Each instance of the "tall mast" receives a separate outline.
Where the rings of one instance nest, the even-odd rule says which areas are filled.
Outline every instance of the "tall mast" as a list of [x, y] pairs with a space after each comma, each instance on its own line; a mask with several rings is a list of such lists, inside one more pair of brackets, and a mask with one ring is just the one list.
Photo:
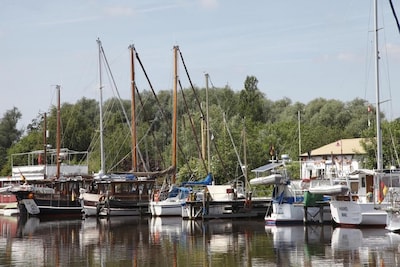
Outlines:
[[179, 48], [178, 46], [174, 46], [173, 50], [174, 50], [174, 73], [173, 94], [173, 115], [172, 136], [172, 166], [175, 170], [172, 178], [172, 183], [174, 184], [176, 180], [176, 173], [177, 157], [176, 153], [177, 147], [177, 86], [178, 80], [177, 59], [177, 52]]
[[[301, 121], [300, 116], [301, 118], [300, 110], [298, 110], [298, 141], [299, 153], [300, 165], [301, 167], [302, 166], [301, 161]], [[302, 178], [302, 168], [300, 167], [300, 176], [298, 177]]]
[[44, 153], [43, 155], [44, 173], [44, 178], [47, 178], [47, 113], [45, 111], [44, 115], [43, 128], [44, 128], [43, 135]]
[[57, 159], [56, 164], [56, 177], [57, 179], [60, 178], [60, 166], [61, 160], [60, 156], [61, 136], [61, 129], [60, 110], [60, 85], [56, 85], [57, 95], [57, 121], [56, 140], [56, 155]]
[[209, 77], [208, 73], [205, 74], [206, 84], [206, 130], [207, 148], [207, 155], [208, 169], [208, 173], [211, 173], [211, 159], [210, 144], [210, 140], [209, 113], [209, 101], [208, 97], [209, 84], [208, 86], [209, 81]]
[[380, 105], [379, 72], [379, 59], [378, 36], [378, 11], [377, 0], [374, 0], [374, 32], [375, 36], [374, 40], [375, 52], [375, 69], [376, 81], [375, 79], [376, 85], [376, 125], [377, 147], [377, 170], [382, 170], [383, 168], [382, 149], [382, 139], [381, 126], [380, 109]]
[[103, 134], [104, 136], [103, 129], [103, 109], [102, 111], [103, 106], [103, 102], [102, 89], [103, 89], [102, 82], [102, 66], [101, 62], [102, 62], [101, 58], [102, 52], [102, 45], [100, 40], [98, 37], [97, 41], [99, 53], [98, 57], [99, 73], [99, 88], [100, 94], [99, 105], [100, 129], [100, 147], [101, 159], [100, 174], [104, 174], [105, 172], [105, 166], [104, 145], [104, 141]]
[[128, 46], [130, 50], [131, 66], [131, 134], [132, 142], [131, 140], [132, 146], [132, 170], [134, 171], [138, 171], [137, 160], [137, 146], [136, 125], [136, 119], [135, 108], [136, 110], [135, 101], [135, 70], [134, 65], [135, 53], [135, 49], [133, 45]]

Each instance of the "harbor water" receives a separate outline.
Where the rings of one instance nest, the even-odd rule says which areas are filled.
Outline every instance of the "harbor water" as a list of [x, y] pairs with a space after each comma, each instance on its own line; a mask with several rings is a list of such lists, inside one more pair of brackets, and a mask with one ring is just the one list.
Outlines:
[[206, 221], [191, 221], [178, 218], [122, 217], [76, 219], [72, 220], [41, 220], [37, 218], [20, 219], [16, 217], [0, 217], [0, 266], [155, 266], [212, 266], [216, 267], [241, 266], [400, 266], [400, 235], [381, 228], [335, 228], [330, 225], [286, 226], [282, 227], [266, 226], [263, 220], [256, 219], [236, 220], [219, 219]]

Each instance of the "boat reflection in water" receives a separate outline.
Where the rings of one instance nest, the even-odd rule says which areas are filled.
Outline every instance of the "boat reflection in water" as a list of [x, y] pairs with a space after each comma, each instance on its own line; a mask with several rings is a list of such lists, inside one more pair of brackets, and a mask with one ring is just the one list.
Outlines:
[[281, 266], [315, 266], [327, 264], [326, 254], [325, 250], [330, 244], [330, 240], [332, 232], [332, 226], [328, 225], [312, 225], [304, 226], [300, 225], [292, 226], [285, 226], [281, 227], [277, 226], [265, 226], [265, 232], [272, 238], [275, 251], [276, 263]]
[[0, 217], [0, 266], [162, 266], [319, 266], [376, 266], [380, 265], [391, 266], [400, 266], [400, 235], [381, 229], [360, 229], [334, 228], [329, 225], [285, 226], [265, 226], [264, 220], [215, 220], [203, 221], [183, 220], [178, 217], [166, 217], [112, 216], [108, 218], [91, 218], [68, 220], [47, 220], [36, 218], [21, 220], [17, 217]]
[[387, 230], [380, 228], [336, 228], [332, 235], [332, 258], [339, 260], [344, 263], [352, 263], [357, 261], [362, 266], [399, 266], [400, 262], [399, 247], [400, 249], [400, 236], [396, 234], [391, 233]]

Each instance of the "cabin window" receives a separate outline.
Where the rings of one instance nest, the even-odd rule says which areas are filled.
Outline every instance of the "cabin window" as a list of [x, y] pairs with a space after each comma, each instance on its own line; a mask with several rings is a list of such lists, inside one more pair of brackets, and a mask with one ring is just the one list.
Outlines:
[[358, 191], [358, 187], [359, 183], [357, 182], [352, 182], [350, 185], [351, 192], [353, 193], [357, 193]]
[[361, 182], [361, 187], [364, 188], [366, 187], [366, 184], [365, 177], [362, 177]]

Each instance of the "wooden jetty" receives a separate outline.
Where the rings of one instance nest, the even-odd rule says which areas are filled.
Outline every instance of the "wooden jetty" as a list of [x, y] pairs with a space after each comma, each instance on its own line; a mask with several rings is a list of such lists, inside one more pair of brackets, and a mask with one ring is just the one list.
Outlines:
[[182, 218], [189, 220], [203, 220], [223, 218], [264, 218], [264, 217], [272, 202], [270, 198], [239, 199], [229, 200], [212, 200], [207, 197], [201, 200], [188, 200], [183, 208]]

